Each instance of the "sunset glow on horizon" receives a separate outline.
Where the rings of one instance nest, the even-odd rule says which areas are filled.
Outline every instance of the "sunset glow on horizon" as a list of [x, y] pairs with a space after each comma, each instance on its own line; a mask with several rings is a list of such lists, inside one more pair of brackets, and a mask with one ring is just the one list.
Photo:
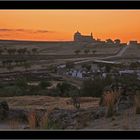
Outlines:
[[113, 39], [119, 39], [123, 42], [127, 42], [130, 40], [138, 40], [140, 43], [140, 10], [0, 10], [0, 39], [17, 40], [24, 40], [47, 41], [73, 41], [73, 35], [77, 30], [84, 35], [88, 35], [92, 32], [95, 39], [100, 38], [98, 39], [105, 40], [109, 38]]

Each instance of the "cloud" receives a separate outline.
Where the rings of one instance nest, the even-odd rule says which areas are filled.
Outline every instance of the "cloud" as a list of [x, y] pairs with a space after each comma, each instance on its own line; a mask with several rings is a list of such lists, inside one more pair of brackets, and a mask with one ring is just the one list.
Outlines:
[[0, 29], [0, 32], [5, 32], [14, 31], [12, 29]]
[[20, 29], [15, 29], [15, 31], [19, 31], [24, 32], [24, 31], [28, 31], [30, 30]]
[[38, 30], [35, 32], [40, 33], [48, 33], [50, 31], [46, 30]]
[[19, 29], [10, 29], [4, 28], [6, 29], [2, 28], [4, 29], [0, 29], [0, 32], [10, 32], [17, 31], [22, 32], [29, 31], [31, 30]]
[[35, 31], [35, 33], [55, 33], [55, 31], [43, 30], [39, 30]]
[[0, 32], [6, 32], [4, 33], [13, 32], [20, 32], [33, 33], [53, 33], [55, 31], [43, 30], [37, 30], [23, 29], [12, 29], [2, 28], [4, 29], [0, 29]]

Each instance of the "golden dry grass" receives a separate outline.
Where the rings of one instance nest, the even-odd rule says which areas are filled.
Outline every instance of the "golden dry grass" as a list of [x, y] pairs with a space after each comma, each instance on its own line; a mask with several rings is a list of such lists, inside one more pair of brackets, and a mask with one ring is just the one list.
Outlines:
[[40, 121], [40, 127], [41, 129], [45, 129], [46, 125], [48, 121], [48, 113], [45, 113], [42, 117], [42, 119]]
[[36, 127], [36, 115], [35, 111], [31, 111], [30, 113], [29, 111], [28, 117], [28, 121], [30, 129], [35, 129]]
[[105, 92], [104, 97], [103, 103], [106, 107], [107, 105], [107, 116], [112, 116], [114, 114], [114, 110], [116, 106], [115, 106], [118, 99], [120, 95], [120, 93], [116, 91], [115, 92], [111, 91], [107, 91], [109, 92]]
[[20, 121], [16, 119], [13, 119], [9, 121], [8, 124], [10, 129], [18, 129], [22, 126], [20, 126]]
[[122, 121], [123, 125], [123, 129], [129, 129], [129, 124], [130, 126], [129, 121], [129, 112], [125, 112], [123, 115], [123, 123]]
[[[54, 108], [71, 109], [73, 109], [73, 105], [67, 103], [71, 101], [71, 98], [56, 97], [44, 96], [21, 96], [19, 97], [1, 97], [2, 100], [6, 100], [7, 101], [9, 106], [11, 107], [9, 108], [14, 108], [37, 109], [48, 109], [46, 110], [50, 109], [50, 110]], [[87, 109], [85, 108], [92, 107], [96, 107], [94, 108], [98, 107], [99, 102], [99, 98], [87, 97], [82, 97], [80, 98], [81, 108]]]

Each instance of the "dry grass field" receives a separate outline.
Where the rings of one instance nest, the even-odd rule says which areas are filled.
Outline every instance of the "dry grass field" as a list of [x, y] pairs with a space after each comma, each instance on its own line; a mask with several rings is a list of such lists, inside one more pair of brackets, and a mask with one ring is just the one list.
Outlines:
[[[71, 104], [71, 99], [69, 98], [56, 97], [44, 96], [22, 96], [18, 97], [0, 97], [1, 100], [6, 100], [8, 103], [10, 108], [14, 108], [31, 109], [46, 109], [50, 110], [55, 108], [68, 109], [74, 109], [74, 107], [72, 103]], [[81, 97], [80, 100], [81, 104], [81, 108], [97, 107], [99, 102], [99, 100], [98, 98], [86, 97]]]
[[[107, 118], [105, 117], [97, 119], [89, 120], [87, 119], [85, 115], [85, 118], [87, 125], [84, 129], [95, 130], [138, 130], [140, 129], [140, 115], [135, 113], [135, 107], [133, 107], [131, 108], [126, 110], [120, 115]], [[20, 97], [13, 97], [1, 98], [3, 99], [7, 101], [8, 101], [10, 108], [16, 109], [14, 108], [23, 109], [46, 109], [50, 111], [55, 108], [66, 109], [70, 110], [74, 110], [75, 109], [73, 106], [70, 102], [70, 98], [55, 97], [41, 96], [24, 96]], [[99, 100], [98, 98], [86, 97], [82, 97], [81, 99], [80, 97], [81, 104], [81, 108], [86, 109], [90, 108], [98, 107]], [[17, 128], [19, 124], [17, 121], [11, 121], [9, 125], [13, 130], [15, 126]], [[31, 114], [30, 119], [32, 121], [34, 116], [35, 115]], [[33, 125], [33, 122], [31, 122], [30, 121], [31, 125]]]
[[140, 55], [139, 56], [140, 52], [140, 47], [138, 46], [133, 46], [129, 47], [129, 49], [127, 49], [123, 56], [125, 57], [136, 58], [134, 57], [139, 57]]
[[75, 50], [79, 50], [81, 51], [80, 54], [84, 54], [84, 50], [87, 49], [91, 50], [90, 51], [90, 54], [92, 54], [92, 50], [94, 50], [96, 51], [95, 54], [109, 54], [109, 55], [117, 53], [118, 50], [119, 52], [120, 47], [104, 47], [91, 45], [93, 46], [88, 48], [89, 44], [82, 42], [72, 42], [74, 41], [68, 42], [45, 42], [29, 41], [0, 41], [0, 47], [3, 48], [17, 48], [15, 49], [24, 48], [28, 48], [30, 51], [33, 48], [38, 48], [39, 52], [39, 54], [41, 54], [48, 55], [46, 54], [53, 55], [73, 55]]

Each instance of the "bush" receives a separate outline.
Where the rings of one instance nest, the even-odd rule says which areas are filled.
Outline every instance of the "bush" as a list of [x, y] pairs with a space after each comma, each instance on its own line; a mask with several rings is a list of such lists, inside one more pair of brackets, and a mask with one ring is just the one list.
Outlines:
[[73, 105], [76, 109], [80, 109], [80, 99], [79, 98], [80, 94], [80, 90], [76, 89], [71, 90], [69, 93], [70, 98], [71, 97], [73, 104]]
[[89, 64], [84, 64], [83, 63], [82, 68], [86, 68], [88, 72], [89, 71], [90, 71], [92, 66]]
[[[42, 90], [41, 91], [39, 86], [30, 85], [30, 87], [29, 85], [26, 93], [28, 95], [42, 95]], [[40, 90], [41, 92], [39, 92]]]
[[70, 61], [67, 61], [66, 64], [66, 68], [69, 69], [74, 68], [74, 62]]
[[2, 90], [1, 88], [0, 95], [1, 96], [10, 97], [15, 96], [19, 96], [24, 95], [24, 91], [18, 87], [16, 86], [8, 86], [4, 87]]
[[84, 52], [86, 54], [87, 54], [91, 51], [89, 49], [85, 49]]
[[9, 107], [6, 101], [0, 101], [0, 120], [4, 120], [8, 115], [9, 109]]
[[52, 85], [49, 81], [43, 81], [45, 80], [41, 81], [39, 85], [42, 89], [46, 89], [48, 87]]
[[111, 84], [113, 81], [111, 78], [112, 77], [107, 77], [104, 79], [103, 79], [99, 77], [94, 78], [96, 79], [89, 79], [84, 81], [82, 85], [80, 96], [88, 96], [97, 97], [101, 97], [102, 94], [105, 87]]
[[63, 129], [61, 128], [59, 123], [51, 120], [48, 120], [46, 123], [46, 125], [44, 129]]
[[64, 96], [69, 96], [69, 92], [75, 88], [75, 87], [70, 84], [67, 82], [61, 82], [63, 83], [58, 83], [56, 88], [58, 91], [59, 96], [66, 97]]
[[74, 53], [78, 55], [81, 51], [79, 50], [75, 50]]
[[23, 77], [21, 78], [17, 78], [16, 82], [15, 80], [15, 85], [23, 90], [27, 89], [28, 85], [27, 83], [27, 79]]
[[116, 109], [116, 105], [115, 107], [116, 101], [117, 101], [119, 97], [119, 93], [114, 92], [110, 91], [112, 92], [107, 93], [104, 97], [103, 101], [105, 106], [107, 106], [107, 112], [106, 116], [108, 117], [112, 117], [115, 113]]
[[140, 114], [140, 93], [138, 93], [137, 95], [136, 93], [135, 100], [136, 112], [136, 114]]
[[103, 81], [98, 78], [95, 79], [97, 80], [90, 80], [92, 79], [88, 80], [85, 80], [83, 83], [81, 91], [81, 95], [83, 96], [87, 96], [100, 97], [102, 94], [102, 90], [103, 92], [104, 85]]

